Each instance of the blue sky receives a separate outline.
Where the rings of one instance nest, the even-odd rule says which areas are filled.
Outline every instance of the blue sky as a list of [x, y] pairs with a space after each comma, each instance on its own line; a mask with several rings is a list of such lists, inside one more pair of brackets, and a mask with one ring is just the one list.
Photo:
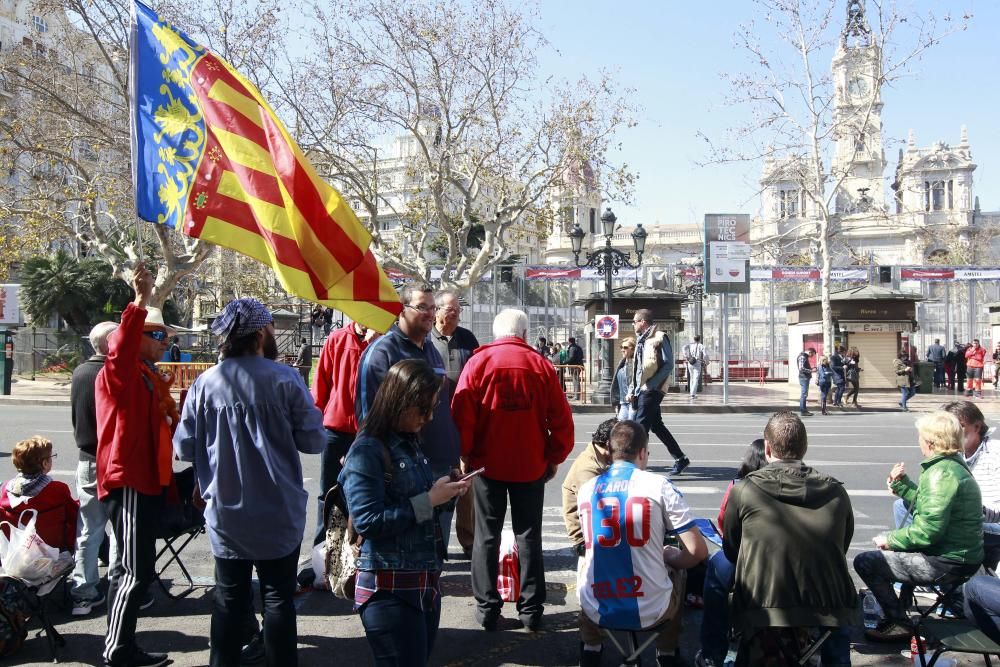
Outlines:
[[[744, 53], [735, 46], [734, 37], [740, 23], [754, 18], [755, 5], [747, 0], [704, 0], [695, 3], [672, 0], [621, 0], [612, 3], [593, 0], [540, 0], [541, 27], [552, 47], [539, 55], [543, 74], [570, 79], [605, 68], [613, 72], [624, 86], [636, 88], [636, 102], [641, 106], [638, 127], [620, 133], [623, 149], [620, 157], [640, 174], [634, 207], [609, 201], [623, 225], [701, 223], [706, 212], [756, 212], [759, 204], [755, 193], [760, 164], [697, 166], [707, 158], [705, 142], [696, 136], [699, 131], [722, 142], [726, 128], [738, 125], [745, 109], [727, 106], [724, 99], [729, 89], [719, 72], [753, 71]], [[973, 177], [983, 210], [1000, 210], [1000, 49], [996, 49], [1000, 26], [1000, 3], [995, 0], [897, 0], [902, 9], [974, 14], [966, 31], [949, 36], [914, 65], [910, 74], [882, 93], [887, 177], [895, 167], [898, 149], [912, 127], [921, 148], [938, 140], [957, 145], [962, 124], [967, 126], [974, 161], [979, 165]], [[846, 10], [838, 7], [835, 16], [838, 33]], [[824, 71], [829, 71], [829, 56], [822, 61]]]

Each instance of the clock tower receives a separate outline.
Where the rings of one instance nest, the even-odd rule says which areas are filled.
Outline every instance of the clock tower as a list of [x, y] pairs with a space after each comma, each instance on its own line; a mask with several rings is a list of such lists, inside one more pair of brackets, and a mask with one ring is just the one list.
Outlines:
[[831, 175], [835, 183], [841, 181], [836, 197], [836, 212], [843, 214], [865, 213], [885, 207], [883, 174], [887, 165], [882, 145], [882, 104], [880, 94], [881, 70], [881, 55], [879, 47], [873, 41], [870, 27], [865, 16], [864, 0], [847, 0], [847, 18], [832, 64], [832, 76], [835, 93], [834, 108], [835, 153], [832, 163]]

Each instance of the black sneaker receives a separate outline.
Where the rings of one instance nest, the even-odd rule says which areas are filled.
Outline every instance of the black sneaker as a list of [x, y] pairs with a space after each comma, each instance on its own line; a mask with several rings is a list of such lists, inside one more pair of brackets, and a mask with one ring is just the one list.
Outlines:
[[240, 665], [252, 665], [264, 662], [265, 658], [265, 652], [262, 635], [258, 632], [241, 650], [240, 661]]
[[588, 651], [584, 649], [584, 646], [581, 642], [580, 649], [580, 667], [601, 667], [603, 651], [603, 645], [599, 651]]
[[885, 643], [893, 643], [904, 642], [912, 636], [912, 630], [909, 625], [901, 621], [894, 621], [886, 619], [879, 622], [876, 628], [865, 630], [865, 637], [871, 641]]
[[105, 660], [104, 664], [109, 667], [162, 667], [171, 663], [167, 655], [162, 653], [148, 653], [137, 647], [132, 655], [131, 659], [126, 661], [111, 661]]
[[497, 628], [499, 617], [499, 613], [484, 613], [478, 610], [475, 613], [475, 619], [477, 623], [482, 626], [485, 631], [489, 632], [493, 632], [497, 630]]
[[807, 416], [811, 416], [814, 414], [808, 411], [801, 411], [799, 415], [804, 417]]
[[690, 463], [689, 459], [685, 455], [675, 461], [674, 465], [671, 470], [669, 474], [672, 475], [679, 475], [682, 471], [688, 467]]
[[524, 628], [531, 632], [539, 632], [542, 628], [542, 614], [519, 617], [519, 623], [520, 627]]

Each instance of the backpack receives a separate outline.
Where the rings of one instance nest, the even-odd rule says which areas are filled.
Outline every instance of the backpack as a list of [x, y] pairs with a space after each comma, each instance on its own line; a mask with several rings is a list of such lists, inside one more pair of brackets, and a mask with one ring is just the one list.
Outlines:
[[[355, 589], [356, 564], [365, 540], [354, 528], [342, 486], [338, 481], [331, 486], [324, 499], [324, 513], [325, 539], [323, 549], [323, 557], [325, 576], [330, 589], [336, 597], [353, 601]], [[392, 465], [388, 449], [382, 444], [382, 451], [384, 466], [384, 480], [387, 490], [392, 481]]]
[[0, 657], [5, 657], [16, 653], [22, 646], [27, 636], [27, 608], [23, 593], [27, 586], [24, 582], [13, 578], [3, 577], [0, 581]]

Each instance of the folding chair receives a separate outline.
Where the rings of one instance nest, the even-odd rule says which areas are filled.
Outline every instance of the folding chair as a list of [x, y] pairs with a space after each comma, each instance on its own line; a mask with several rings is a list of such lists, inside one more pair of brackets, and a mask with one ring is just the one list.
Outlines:
[[917, 596], [911, 594], [910, 606], [919, 614], [920, 619], [926, 619], [937, 610], [939, 618], [946, 618], [949, 610], [961, 607], [961, 593], [963, 585], [973, 576], [974, 572], [967, 575], [945, 575], [939, 581], [925, 587], [930, 589], [934, 595], [934, 601], [925, 608], [921, 608], [917, 600]]
[[[641, 665], [641, 654], [657, 639], [658, 635], [659, 626], [654, 627], [637, 631], [632, 630], [624, 631], [626, 638], [624, 642], [619, 642], [618, 638], [614, 635], [615, 630], [609, 628], [601, 627], [602, 634], [611, 640], [612, 644], [616, 647], [623, 657], [623, 661], [620, 665]], [[640, 644], [638, 636], [640, 632], [647, 632], [651, 635]]]
[[[754, 651], [758, 652], [771, 659], [780, 656], [780, 664], [789, 665], [807, 665], [833, 633], [829, 628], [817, 628], [815, 634], [812, 628], [775, 627], [757, 628], [751, 638], [744, 637], [740, 639], [735, 667], [753, 667], [760, 659], [754, 657]], [[807, 643], [803, 645], [800, 634], [803, 630], [810, 635]]]
[[[165, 594], [172, 599], [181, 599], [198, 587], [212, 588], [215, 582], [206, 584], [196, 583], [182, 559], [183, 550], [196, 538], [205, 532], [205, 525], [203, 513], [193, 505], [192, 496], [195, 484], [193, 467], [175, 473], [174, 479], [179, 497], [179, 503], [169, 504], [164, 508], [157, 537], [165, 542], [156, 555], [156, 581]], [[187, 582], [186, 588], [180, 594], [173, 594], [163, 579], [163, 573], [175, 563]]]
[[[946, 652], [981, 654], [987, 667], [992, 666], [990, 654], [1000, 658], [1000, 647], [976, 627], [972, 622], [961, 619], [923, 619], [915, 625], [913, 637], [916, 642], [920, 667], [933, 667], [941, 655]], [[927, 658], [927, 647], [922, 635], [935, 638], [939, 644], [928, 662]]]
[[0, 578], [18, 582], [18, 589], [25, 614], [29, 620], [37, 618], [41, 625], [41, 630], [45, 633], [53, 664], [58, 662], [57, 647], [65, 646], [65, 640], [55, 627], [47, 612], [47, 602], [53, 593], [65, 591], [65, 581], [72, 572], [74, 565], [73, 561], [68, 561], [59, 572], [52, 577], [38, 585], [30, 585], [25, 580], [0, 574]]

